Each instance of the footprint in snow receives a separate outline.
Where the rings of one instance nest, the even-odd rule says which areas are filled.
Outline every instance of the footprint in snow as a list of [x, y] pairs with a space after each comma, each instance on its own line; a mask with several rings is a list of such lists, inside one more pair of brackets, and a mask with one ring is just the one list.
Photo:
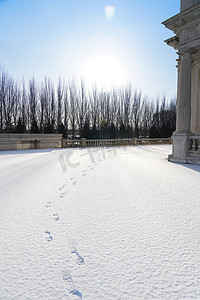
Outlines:
[[51, 206], [51, 202], [46, 202], [45, 207], [50, 207]]
[[78, 299], [82, 299], [82, 295], [76, 288], [70, 273], [67, 269], [67, 271], [63, 271], [62, 273], [63, 283], [68, 293], [68, 294], [72, 300]]
[[49, 242], [52, 241], [53, 237], [52, 237], [50, 232], [49, 231], [45, 231], [45, 240]]
[[62, 193], [62, 195], [61, 193], [59, 197], [62, 198], [64, 197], [66, 193]]
[[84, 260], [84, 259], [79, 253], [77, 249], [77, 242], [74, 240], [70, 238], [68, 238], [67, 243], [67, 244], [72, 256], [76, 259], [76, 263], [79, 265], [81, 265], [85, 263]]
[[54, 221], [58, 221], [59, 219], [58, 213], [54, 213], [56, 214], [53, 214], [53, 219]]
[[83, 173], [82, 176], [86, 176], [87, 175], [87, 171], [85, 170], [81, 173]]
[[73, 249], [75, 250], [71, 251], [71, 254], [75, 257], [76, 261], [77, 264], [80, 265], [84, 264], [85, 262], [84, 263], [84, 258], [81, 256], [80, 255], [77, 250], [78, 249]]
[[67, 185], [64, 185], [60, 187], [59, 190], [63, 190], [66, 186]]
[[75, 185], [77, 184], [76, 178], [74, 177], [72, 177], [70, 178], [74, 186]]

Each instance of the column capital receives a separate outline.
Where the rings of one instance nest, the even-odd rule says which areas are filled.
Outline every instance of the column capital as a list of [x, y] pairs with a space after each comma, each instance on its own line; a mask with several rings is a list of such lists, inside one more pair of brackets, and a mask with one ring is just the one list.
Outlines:
[[196, 53], [197, 51], [193, 48], [188, 48], [190, 49], [186, 49], [180, 50], [176, 53], [182, 57], [186, 55], [192, 55]]

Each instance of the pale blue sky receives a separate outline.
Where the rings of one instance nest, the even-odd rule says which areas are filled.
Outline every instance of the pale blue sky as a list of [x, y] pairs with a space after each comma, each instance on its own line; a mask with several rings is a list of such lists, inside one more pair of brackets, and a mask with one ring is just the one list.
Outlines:
[[[33, 76], [39, 81], [46, 76], [56, 81], [60, 77], [67, 79], [83, 76], [88, 80], [102, 80], [119, 83], [127, 81], [132, 83], [134, 87], [142, 90], [143, 94], [154, 98], [166, 94], [168, 98], [176, 95], [176, 82], [177, 72], [175, 67], [177, 55], [174, 50], [164, 43], [164, 39], [171, 37], [173, 34], [163, 26], [161, 22], [179, 12], [180, 0], [54, 0], [0, 0], [0, 64], [17, 80], [23, 77], [27, 80]], [[111, 20], [106, 19], [105, 6], [115, 6], [115, 14]]]

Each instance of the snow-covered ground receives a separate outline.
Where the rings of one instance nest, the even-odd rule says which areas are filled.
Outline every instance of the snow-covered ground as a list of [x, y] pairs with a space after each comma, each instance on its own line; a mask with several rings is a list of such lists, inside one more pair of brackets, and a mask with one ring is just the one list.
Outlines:
[[200, 166], [175, 164], [167, 162], [167, 156], [171, 151], [171, 146], [166, 145], [158, 146], [142, 146], [122, 148], [90, 149], [52, 149], [44, 150], [0, 152], [0, 299], [31, 299], [57, 300], [62, 299], [108, 300], [171, 299], [200, 299]]

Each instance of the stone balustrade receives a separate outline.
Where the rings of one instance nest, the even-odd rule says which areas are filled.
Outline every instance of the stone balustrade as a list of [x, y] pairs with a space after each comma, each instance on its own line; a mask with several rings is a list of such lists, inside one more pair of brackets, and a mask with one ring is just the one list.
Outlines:
[[150, 138], [139, 139], [135, 138], [129, 139], [101, 139], [87, 140], [83, 138], [80, 140], [71, 140], [63, 139], [63, 148], [77, 148], [96, 147], [108, 147], [127, 146], [145, 145], [160, 144], [170, 144], [172, 143], [171, 138], [154, 138], [148, 139]]
[[61, 134], [0, 134], [0, 150], [26, 150], [31, 149], [54, 148], [76, 148], [99, 147], [108, 147], [131, 146], [141, 145], [162, 144], [168, 144], [172, 143], [171, 138], [145, 138], [139, 139], [135, 138], [129, 139], [98, 139], [88, 140], [84, 138], [80, 139], [71, 140], [63, 139]]
[[200, 155], [200, 136], [190, 136], [189, 138], [190, 142], [189, 153], [190, 155], [190, 153]]
[[188, 137], [188, 145], [189, 145], [187, 153], [185, 158], [187, 163], [196, 164], [200, 164], [200, 136], [196, 135], [193, 135]]

